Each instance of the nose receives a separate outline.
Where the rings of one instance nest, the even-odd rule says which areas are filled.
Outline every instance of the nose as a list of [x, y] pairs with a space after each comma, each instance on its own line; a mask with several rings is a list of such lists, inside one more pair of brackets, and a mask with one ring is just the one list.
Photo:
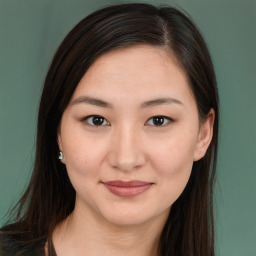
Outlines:
[[117, 129], [112, 135], [110, 145], [110, 150], [108, 155], [108, 159], [111, 166], [122, 171], [131, 171], [137, 169], [145, 164], [146, 160], [145, 155], [143, 150], [143, 146], [141, 142], [142, 140], [140, 133], [131, 127], [126, 126], [122, 128]]

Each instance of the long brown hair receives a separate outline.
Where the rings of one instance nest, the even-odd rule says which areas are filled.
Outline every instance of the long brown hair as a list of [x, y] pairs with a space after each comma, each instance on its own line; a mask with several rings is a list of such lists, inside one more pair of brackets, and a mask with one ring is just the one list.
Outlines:
[[182, 194], [172, 206], [170, 214], [163, 231], [160, 246], [161, 255], [198, 256], [214, 256], [214, 235], [213, 192], [217, 155], [218, 127], [218, 96], [214, 71], [211, 59], [206, 45], [197, 28], [187, 16], [180, 11], [172, 7], [157, 8], [148, 4], [123, 4], [104, 8], [93, 13], [78, 23], [66, 37], [57, 50], [47, 74], [41, 99], [38, 117], [36, 152], [34, 168], [30, 182], [25, 192], [13, 210], [14, 216], [10, 221], [9, 232], [22, 233], [22, 241], [28, 245], [51, 236], [55, 227], [73, 211], [75, 203], [75, 191], [70, 182], [64, 165], [58, 161], [57, 129], [64, 111], [78, 83], [89, 67], [99, 56], [116, 49], [139, 44], [145, 44], [161, 47], [170, 51], [176, 56], [187, 75], [191, 89], [194, 94], [197, 104], [199, 116], [201, 120], [205, 119], [211, 108], [215, 109], [215, 118], [212, 141], [205, 156], [200, 160], [194, 163], [191, 176], [187, 185]]

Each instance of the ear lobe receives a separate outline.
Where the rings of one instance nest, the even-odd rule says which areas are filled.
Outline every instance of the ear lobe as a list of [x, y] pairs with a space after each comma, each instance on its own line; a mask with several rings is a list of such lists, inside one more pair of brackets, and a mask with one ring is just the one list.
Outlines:
[[196, 145], [196, 147], [194, 153], [194, 161], [197, 161], [201, 159], [205, 154], [211, 142], [213, 134], [213, 128], [215, 116], [215, 112], [214, 109], [211, 109], [208, 114], [206, 119], [203, 122], [200, 127], [200, 130], [198, 135], [198, 139]]
[[59, 151], [60, 151], [62, 156], [61, 159], [59, 155], [59, 158], [62, 163], [65, 163], [65, 157], [63, 153], [63, 149], [62, 140], [61, 136], [60, 129], [58, 129], [57, 134], [57, 142], [59, 147]]

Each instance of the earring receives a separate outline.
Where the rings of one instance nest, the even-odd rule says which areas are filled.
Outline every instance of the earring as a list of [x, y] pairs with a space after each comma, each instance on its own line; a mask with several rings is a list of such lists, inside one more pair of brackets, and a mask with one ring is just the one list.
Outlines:
[[64, 159], [64, 155], [62, 151], [59, 151], [59, 155], [58, 158], [59, 160], [63, 160]]

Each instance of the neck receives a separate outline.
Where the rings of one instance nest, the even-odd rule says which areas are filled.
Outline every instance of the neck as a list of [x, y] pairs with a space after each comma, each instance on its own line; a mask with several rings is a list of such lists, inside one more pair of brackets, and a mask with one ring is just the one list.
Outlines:
[[130, 225], [126, 226], [116, 225], [107, 221], [100, 217], [87, 212], [86, 215], [81, 211], [79, 209], [75, 208], [74, 212], [63, 222], [56, 228], [53, 234], [53, 242], [58, 256], [75, 255], [79, 256], [82, 255], [92, 256], [97, 255], [115, 256], [119, 255], [134, 256], [159, 256], [159, 243], [161, 234], [168, 215], [168, 212], [160, 218], [156, 218], [144, 223], [137, 225]]

